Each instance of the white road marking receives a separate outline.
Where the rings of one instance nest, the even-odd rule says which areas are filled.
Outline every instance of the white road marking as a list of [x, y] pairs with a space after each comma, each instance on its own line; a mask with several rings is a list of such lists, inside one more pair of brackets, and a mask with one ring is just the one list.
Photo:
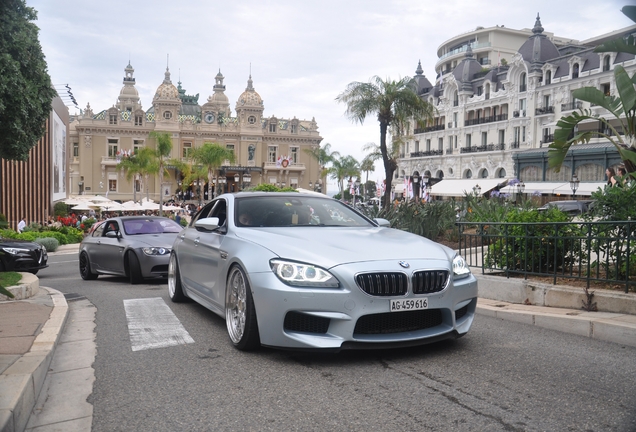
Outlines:
[[146, 299], [136, 299], [124, 300], [124, 306], [128, 323], [128, 327], [133, 351], [172, 346], [190, 343], [194, 343], [194, 341], [171, 310], [166, 304], [162, 298], [150, 298]]

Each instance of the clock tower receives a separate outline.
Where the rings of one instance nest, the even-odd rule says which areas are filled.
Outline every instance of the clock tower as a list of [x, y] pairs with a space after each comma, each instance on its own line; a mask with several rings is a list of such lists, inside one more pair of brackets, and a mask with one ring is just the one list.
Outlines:
[[223, 118], [230, 118], [231, 111], [228, 97], [225, 94], [225, 86], [223, 83], [224, 78], [219, 69], [219, 71], [215, 78], [214, 93], [202, 107], [202, 123], [209, 125], [217, 124], [223, 120]]

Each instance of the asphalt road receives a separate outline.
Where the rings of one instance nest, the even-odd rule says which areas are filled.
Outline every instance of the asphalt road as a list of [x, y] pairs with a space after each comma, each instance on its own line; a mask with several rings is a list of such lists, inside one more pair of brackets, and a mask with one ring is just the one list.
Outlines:
[[[486, 431], [636, 431], [636, 349], [479, 315], [468, 335], [460, 340], [401, 350], [346, 352], [335, 355], [261, 349], [252, 353], [239, 352], [230, 345], [222, 319], [194, 303], [174, 304], [169, 301], [165, 279], [133, 286], [122, 278], [100, 277], [95, 281], [85, 282], [79, 277], [77, 255], [51, 256], [49, 268], [39, 273], [40, 283], [63, 292], [82, 294], [97, 307], [97, 357], [94, 365], [96, 380], [90, 400], [94, 407], [93, 431], [303, 430]], [[157, 298], [164, 300], [195, 342], [133, 352], [123, 300]]]

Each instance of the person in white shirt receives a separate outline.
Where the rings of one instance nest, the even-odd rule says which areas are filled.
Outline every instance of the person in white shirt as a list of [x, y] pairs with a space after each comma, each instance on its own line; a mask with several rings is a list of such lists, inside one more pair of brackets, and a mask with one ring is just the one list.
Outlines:
[[18, 224], [17, 229], [19, 233], [22, 233], [23, 231], [26, 227], [26, 217], [23, 217]]

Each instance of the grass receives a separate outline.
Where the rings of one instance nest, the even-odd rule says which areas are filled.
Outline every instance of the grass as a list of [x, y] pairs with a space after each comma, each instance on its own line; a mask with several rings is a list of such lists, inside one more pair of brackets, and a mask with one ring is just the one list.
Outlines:
[[15, 272], [0, 272], [0, 287], [6, 288], [18, 284], [22, 277], [19, 273]]

